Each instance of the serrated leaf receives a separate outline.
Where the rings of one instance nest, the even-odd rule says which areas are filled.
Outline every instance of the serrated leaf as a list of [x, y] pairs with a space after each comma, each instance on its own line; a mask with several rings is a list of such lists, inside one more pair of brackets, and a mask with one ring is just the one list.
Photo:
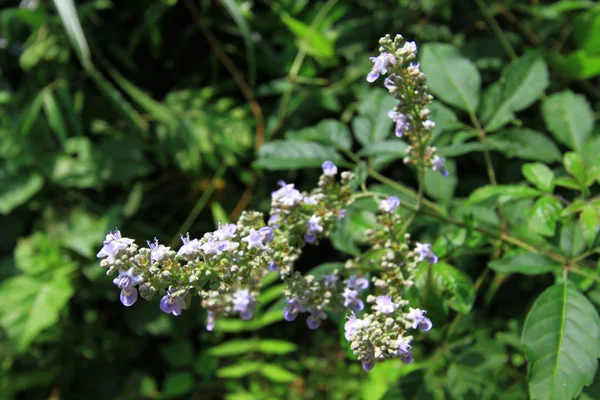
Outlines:
[[522, 172], [525, 177], [528, 181], [539, 189], [545, 192], [552, 193], [554, 186], [553, 180], [554, 178], [554, 174], [551, 169], [544, 164], [538, 163], [530, 163], [522, 165]]
[[[429, 296], [429, 300], [421, 300], [427, 302], [436, 299], [441, 299], [444, 307], [448, 306], [460, 313], [468, 313], [472, 307], [475, 299], [475, 291], [471, 277], [453, 266], [439, 261], [438, 263], [431, 265], [424, 263], [420, 265], [415, 276], [415, 287], [421, 292], [425, 293]], [[442, 306], [441, 303], [436, 306]]]
[[529, 214], [528, 227], [533, 231], [541, 235], [552, 237], [555, 234], [556, 224], [560, 217], [562, 209], [562, 206], [559, 200], [552, 196], [544, 196], [537, 200], [531, 209]]
[[481, 82], [479, 71], [471, 61], [460, 54], [459, 50], [450, 44], [430, 43], [422, 46], [421, 59], [421, 69], [428, 77], [427, 84], [434, 95], [444, 101], [454, 106], [471, 113], [475, 112], [479, 105], [479, 97]]
[[258, 158], [254, 165], [258, 167], [270, 170], [285, 170], [303, 168], [316, 167], [320, 166], [324, 161], [329, 160], [336, 163], [341, 161], [341, 156], [336, 150], [331, 147], [322, 145], [318, 143], [295, 140], [274, 140], [263, 145], [258, 152]]
[[504, 130], [488, 137], [486, 143], [491, 149], [501, 152], [509, 158], [518, 158], [543, 162], [548, 163], [561, 160], [561, 152], [554, 142], [542, 133], [526, 128], [513, 128]]
[[584, 235], [581, 226], [574, 220], [568, 220], [563, 223], [560, 234], [560, 247], [566, 255], [571, 256], [575, 256], [581, 253], [585, 249], [586, 243], [585, 245]]
[[500, 259], [494, 260], [488, 263], [488, 266], [497, 273], [504, 274], [518, 273], [526, 275], [536, 275], [556, 271], [560, 269], [560, 264], [546, 256], [536, 253], [529, 252], [515, 255], [506, 255]]
[[571, 152], [569, 152], [564, 155], [563, 159], [563, 163], [565, 168], [575, 179], [579, 183], [581, 187], [585, 187], [586, 181], [586, 172], [583, 160], [579, 154]]
[[488, 132], [496, 130], [515, 118], [514, 113], [526, 108], [538, 99], [548, 86], [548, 70], [544, 60], [534, 53], [529, 53], [512, 63], [504, 69], [500, 87], [500, 98], [498, 104], [495, 104], [494, 111], [487, 122], [485, 128]]
[[600, 209], [597, 208], [590, 204], [588, 204], [582, 211], [579, 217], [579, 223], [585, 240], [591, 247], [600, 229]]
[[[371, 144], [383, 141], [389, 137], [392, 131], [393, 120], [388, 117], [388, 112], [393, 109], [397, 102], [387, 91], [380, 89], [373, 89], [364, 97], [359, 106], [359, 116], [354, 119], [352, 123], [355, 136], [360, 143], [365, 147]], [[370, 124], [366, 122], [365, 118], [367, 118]]]
[[576, 94], [570, 91], [565, 91], [549, 96], [542, 104], [543, 117], [548, 128], [553, 134], [557, 140], [571, 149], [580, 152], [582, 151], [584, 142], [588, 138], [592, 131], [594, 120], [593, 112], [588, 102], [584, 96]]
[[532, 399], [559, 400], [572, 399], [586, 386], [592, 383], [597, 367], [597, 359], [599, 352], [600, 320], [594, 307], [585, 296], [565, 281], [547, 289], [538, 297], [526, 319], [523, 333], [522, 342], [530, 366], [529, 389]]
[[446, 161], [446, 166], [449, 172], [449, 176], [444, 176], [436, 171], [428, 170], [425, 172], [424, 187], [426, 193], [434, 199], [444, 202], [448, 202], [453, 198], [456, 187], [458, 183], [458, 178], [456, 175], [456, 163], [452, 160]]
[[406, 143], [398, 139], [394, 140], [387, 140], [380, 142], [372, 144], [368, 143], [359, 151], [358, 156], [384, 155], [383, 154], [392, 156], [393, 158], [398, 159], [403, 158], [406, 154], [406, 149], [409, 147]]
[[266, 378], [273, 382], [280, 383], [287, 383], [292, 382], [300, 378], [295, 374], [275, 364], [264, 364], [260, 369], [260, 373]]

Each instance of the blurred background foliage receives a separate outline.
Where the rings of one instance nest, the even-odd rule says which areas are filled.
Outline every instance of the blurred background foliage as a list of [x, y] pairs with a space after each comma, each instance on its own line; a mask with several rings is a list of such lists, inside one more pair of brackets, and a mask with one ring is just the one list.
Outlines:
[[[262, 0], [196, 0], [78, 1], [3, 1], [0, 7], [0, 396], [4, 399], [156, 399], [378, 398], [526, 399], [526, 366], [519, 338], [525, 309], [546, 282], [524, 281], [502, 286], [493, 303], [481, 298], [481, 310], [455, 322], [465, 340], [454, 342], [455, 358], [439, 357], [405, 367], [384, 363], [366, 375], [348, 353], [342, 333], [334, 322], [311, 334], [303, 323], [283, 323], [279, 299], [283, 287], [273, 279], [261, 298], [254, 321], [220, 320], [213, 334], [204, 332], [204, 316], [197, 306], [176, 319], [160, 312], [157, 303], [140, 302], [128, 310], [118, 304], [118, 293], [94, 258], [107, 231], [117, 227], [140, 242], [155, 237], [176, 246], [180, 233], [203, 234], [219, 221], [234, 220], [245, 207], [268, 210], [269, 194], [278, 179], [295, 180], [301, 187], [315, 182], [322, 159], [341, 157], [327, 147], [306, 145], [287, 154], [289, 140], [317, 140], [350, 138], [346, 124], [356, 115], [375, 125], [390, 100], [364, 82], [380, 35], [399, 32], [420, 44], [435, 41], [455, 44], [479, 68], [484, 86], [495, 81], [514, 56], [535, 49], [549, 66], [551, 90], [572, 89], [585, 95], [597, 114], [600, 95], [600, 9], [591, 1], [536, 1], [358, 0], [354, 1]], [[475, 147], [453, 146], [465, 139], [458, 128], [438, 141], [448, 156], [466, 155], [449, 167], [460, 179], [449, 178], [444, 184], [430, 176], [426, 191], [435, 199], [445, 203], [456, 194], [464, 196], [487, 180], [484, 164]], [[325, 262], [341, 260], [335, 249], [351, 254], [357, 250], [355, 242], [374, 221], [370, 212], [363, 209], [343, 224], [330, 246], [305, 254], [298, 268], [305, 271]], [[415, 182], [401, 163], [402, 144], [366, 148], [379, 170], [391, 171], [395, 179]], [[503, 182], [520, 174], [522, 147], [509, 146], [499, 135], [493, 156]], [[476, 277], [488, 258], [477, 254], [477, 243], [470, 243], [472, 254], [457, 267]], [[539, 110], [534, 107], [517, 116], [529, 126], [540, 126]], [[535, 159], [550, 161], [561, 158], [552, 142]], [[437, 311], [442, 321], [450, 321], [447, 309]], [[357, 135], [358, 142], [366, 146], [370, 139]], [[439, 340], [432, 331], [431, 348]], [[438, 109], [438, 116], [455, 116]], [[390, 129], [391, 121], [376, 129]]]

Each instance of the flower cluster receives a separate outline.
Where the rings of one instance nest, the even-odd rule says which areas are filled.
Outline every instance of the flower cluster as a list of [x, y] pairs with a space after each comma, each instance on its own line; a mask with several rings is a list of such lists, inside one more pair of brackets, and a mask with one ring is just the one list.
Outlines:
[[379, 56], [370, 58], [374, 66], [367, 76], [367, 81], [372, 83], [382, 75], [387, 75], [383, 84], [392, 96], [398, 100], [397, 106], [388, 112], [388, 117], [394, 121], [396, 137], [405, 137], [410, 143], [404, 160], [406, 164], [418, 165], [438, 171], [444, 176], [448, 175], [444, 159], [436, 154], [436, 149], [430, 145], [433, 138], [433, 130], [435, 123], [429, 119], [430, 111], [427, 107], [433, 98], [425, 84], [426, 77], [421, 71], [418, 63], [412, 62], [416, 59], [417, 47], [415, 42], [404, 42], [402, 35], [396, 35], [393, 40], [388, 34], [380, 39]]

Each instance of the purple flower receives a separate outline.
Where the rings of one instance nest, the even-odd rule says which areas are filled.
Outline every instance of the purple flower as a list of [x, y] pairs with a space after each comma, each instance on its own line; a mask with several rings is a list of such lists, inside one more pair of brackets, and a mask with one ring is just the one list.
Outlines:
[[322, 165], [322, 169], [325, 176], [331, 177], [335, 176], [338, 172], [337, 166], [332, 162], [330, 161], [325, 161]]
[[225, 224], [225, 225], [221, 227], [219, 222], [219, 229], [213, 232], [213, 236], [218, 240], [220, 241], [234, 238], [237, 227], [236, 225], [231, 223], [229, 224]]
[[317, 310], [312, 312], [306, 321], [307, 325], [310, 329], [315, 330], [320, 326], [321, 322], [321, 320], [325, 320], [327, 318], [325, 313], [321, 310]]
[[306, 204], [312, 205], [316, 205], [318, 204], [318, 200], [313, 196], [306, 196], [303, 198], [303, 202]]
[[116, 230], [107, 234], [103, 243], [103, 247], [102, 248], [97, 255], [98, 258], [102, 258], [107, 257], [109, 261], [114, 262], [116, 257], [118, 256], [119, 252], [126, 250], [128, 246], [132, 244], [135, 240], [128, 238], [123, 238], [119, 230]]
[[358, 291], [347, 287], [342, 294], [344, 298], [344, 307], [349, 307], [356, 311], [362, 311], [364, 308], [364, 302], [360, 299]]
[[220, 254], [225, 251], [235, 250], [240, 244], [236, 242], [232, 242], [228, 240], [223, 240], [219, 241], [214, 241], [205, 243], [200, 246], [200, 248], [206, 255], [213, 254]]
[[213, 312], [209, 311], [207, 313], [206, 329], [207, 331], [211, 331], [214, 329], [215, 323], [215, 317]]
[[270, 242], [273, 238], [274, 236], [273, 229], [269, 227], [263, 227], [258, 230], [259, 235], [261, 235], [261, 236], [265, 242]]
[[411, 42], [405, 42], [403, 46], [400, 50], [401, 53], [408, 54], [412, 54], [416, 53], [417, 49], [416, 43], [413, 41], [409, 41]]
[[356, 318], [355, 312], [351, 312], [351, 314], [347, 316], [346, 315], [347, 321], [344, 326], [346, 340], [351, 341], [355, 334], [361, 329], [367, 326], [369, 324], [364, 320]]
[[398, 197], [394, 196], [390, 196], [384, 200], [380, 201], [379, 209], [384, 212], [390, 213], [395, 211], [399, 206], [400, 204], [400, 200]]
[[404, 364], [409, 364], [413, 362], [413, 358], [410, 344], [409, 343], [402, 340], [401, 342], [399, 339], [398, 349], [396, 354], [401, 360]]
[[[276, 224], [279, 220], [281, 216], [280, 215], [279, 213], [274, 213], [276, 214], [273, 214], [269, 217], [268, 224], [272, 226], [273, 228], [278, 229], [280, 226]], [[279, 211], [278, 209], [277, 211]]]
[[172, 314], [176, 316], [181, 315], [182, 311], [185, 307], [185, 301], [180, 297], [173, 297], [167, 292], [162, 298], [160, 302], [160, 308], [163, 312]]
[[337, 274], [333, 273], [331, 274], [326, 274], [323, 276], [323, 280], [326, 287], [334, 287], [338, 280], [338, 278]]
[[397, 86], [395, 82], [396, 75], [394, 74], [389, 75], [384, 81], [384, 85], [390, 92], [395, 89], [397, 88]]
[[294, 184], [287, 184], [280, 180], [280, 185], [282, 186], [279, 190], [272, 192], [272, 201], [283, 206], [290, 207], [296, 204], [301, 201], [303, 197], [299, 191], [294, 188]]
[[374, 64], [372, 69], [367, 76], [367, 81], [371, 83], [378, 79], [380, 75], [387, 73], [387, 67], [390, 62], [393, 66], [397, 63], [395, 57], [391, 54], [386, 52], [382, 52], [379, 56], [375, 57], [370, 57], [370, 59]]
[[438, 258], [435, 254], [431, 249], [432, 244], [424, 244], [417, 242], [415, 248], [414, 252], [419, 256], [419, 261], [422, 261], [427, 260], [430, 264], [434, 264], [438, 262]]
[[248, 250], [253, 249], [251, 248], [257, 247], [262, 250], [265, 248], [263, 242], [263, 237], [259, 232], [252, 228], [248, 236], [243, 238], [242, 240], [243, 242], [247, 242], [248, 246]]
[[362, 368], [367, 372], [368, 372], [373, 369], [374, 365], [374, 360], [372, 359], [368, 359], [370, 360], [362, 361]]
[[432, 327], [432, 321], [425, 317], [426, 312], [425, 310], [415, 309], [411, 307], [409, 309], [409, 313], [405, 314], [405, 318], [410, 321], [412, 321], [412, 329], [416, 329], [419, 328], [423, 331], [429, 331]]
[[376, 299], [376, 306], [372, 308], [376, 309], [375, 310], [380, 312], [384, 314], [390, 314], [394, 312], [394, 311], [398, 306], [398, 304], [394, 303], [392, 300], [391, 296], [378, 296]]
[[434, 171], [438, 171], [444, 176], [448, 176], [450, 172], [446, 169], [445, 162], [445, 158], [440, 157], [437, 155], [435, 155], [432, 160], [432, 170]]
[[306, 243], [314, 243], [317, 237], [317, 235], [312, 233], [305, 233], [304, 236], [303, 236]]
[[113, 283], [118, 286], [121, 290], [120, 299], [124, 306], [128, 307], [134, 304], [137, 300], [138, 292], [135, 286], [143, 282], [143, 278], [133, 273], [133, 267], [128, 270], [119, 270], [119, 276], [113, 279]]
[[341, 209], [338, 214], [338, 219], [344, 219], [347, 215], [347, 210], [345, 209]]
[[304, 238], [307, 243], [312, 243], [317, 239], [317, 234], [323, 231], [323, 227], [320, 224], [321, 218], [313, 214], [310, 218], [307, 223], [307, 228], [309, 230], [305, 233]]
[[347, 280], [345, 282], [348, 288], [352, 289], [361, 290], [368, 288], [369, 284], [368, 280], [366, 278], [357, 276], [358, 275], [353, 275]]
[[409, 125], [404, 114], [401, 113], [393, 110], [392, 110], [388, 112], [388, 117], [390, 118], [396, 123], [395, 128], [395, 133], [397, 137], [401, 137], [403, 136], [405, 131], [409, 128]]
[[427, 120], [423, 122], [423, 127], [426, 129], [431, 130], [436, 126], [435, 122], [434, 122], [430, 120]]
[[297, 316], [299, 312], [304, 312], [305, 310], [301, 303], [296, 299], [286, 299], [287, 304], [288, 304], [284, 310], [284, 318], [285, 320], [290, 322], [296, 319]]
[[240, 289], [235, 292], [232, 297], [233, 305], [233, 310], [240, 312], [240, 318], [244, 320], [248, 320], [252, 318], [252, 314], [254, 310], [255, 303], [253, 298], [249, 291], [245, 289]]
[[179, 250], [177, 255], [181, 257], [190, 259], [193, 258], [197, 250], [199, 250], [200, 246], [198, 239], [194, 239], [190, 240], [189, 233], [187, 233], [185, 237], [181, 234], [181, 239], [183, 244]]
[[278, 270], [277, 265], [274, 260], [271, 260], [269, 264], [268, 269], [270, 271], [276, 271]]
[[151, 250], [151, 262], [153, 262], [162, 261], [167, 255], [170, 249], [170, 247], [165, 246], [161, 244], [159, 244], [157, 238], [155, 238], [153, 243], [152, 243], [148, 241], [147, 243], [149, 247]]

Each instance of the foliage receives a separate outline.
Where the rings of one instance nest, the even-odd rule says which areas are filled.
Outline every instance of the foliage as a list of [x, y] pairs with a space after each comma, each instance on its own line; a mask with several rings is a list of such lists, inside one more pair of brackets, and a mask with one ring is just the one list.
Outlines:
[[[600, 138], [598, 120], [600, 100], [600, 7], [593, 2], [564, 0], [554, 2], [402, 0], [368, 1], [239, 1], [147, 0], [123, 3], [109, 0], [26, 0], [0, 10], [0, 237], [0, 394], [10, 398], [150, 398], [275, 398], [600, 399], [597, 371], [599, 324]], [[96, 253], [106, 232], [117, 227], [139, 241], [154, 237], [174, 246], [185, 231], [197, 236], [214, 229], [215, 222], [235, 221], [245, 207], [268, 211], [266, 199], [279, 179], [293, 180], [304, 189], [314, 182], [325, 159], [353, 172], [358, 197], [321, 247], [307, 250], [295, 267], [319, 278], [365, 250], [369, 231], [377, 226], [377, 197], [394, 194], [402, 200], [400, 214], [415, 239], [432, 243], [439, 264], [419, 264], [408, 299], [427, 311], [435, 327], [413, 344], [414, 364], [387, 360], [365, 374], [344, 337], [344, 315], [330, 315], [318, 331], [309, 333], [305, 324], [283, 322], [284, 288], [271, 274], [264, 283], [253, 319], [221, 318], [212, 333], [204, 332], [204, 314], [196, 304], [177, 318], [160, 312], [157, 302], [141, 302], [130, 308], [118, 307], [118, 291], [97, 265]], [[431, 170], [423, 175], [403, 161], [409, 143], [392, 135], [394, 122], [386, 114], [396, 103], [384, 90], [365, 83], [378, 37], [399, 30], [419, 46], [419, 61], [432, 95], [433, 142], [439, 155], [446, 158], [447, 178]]]

